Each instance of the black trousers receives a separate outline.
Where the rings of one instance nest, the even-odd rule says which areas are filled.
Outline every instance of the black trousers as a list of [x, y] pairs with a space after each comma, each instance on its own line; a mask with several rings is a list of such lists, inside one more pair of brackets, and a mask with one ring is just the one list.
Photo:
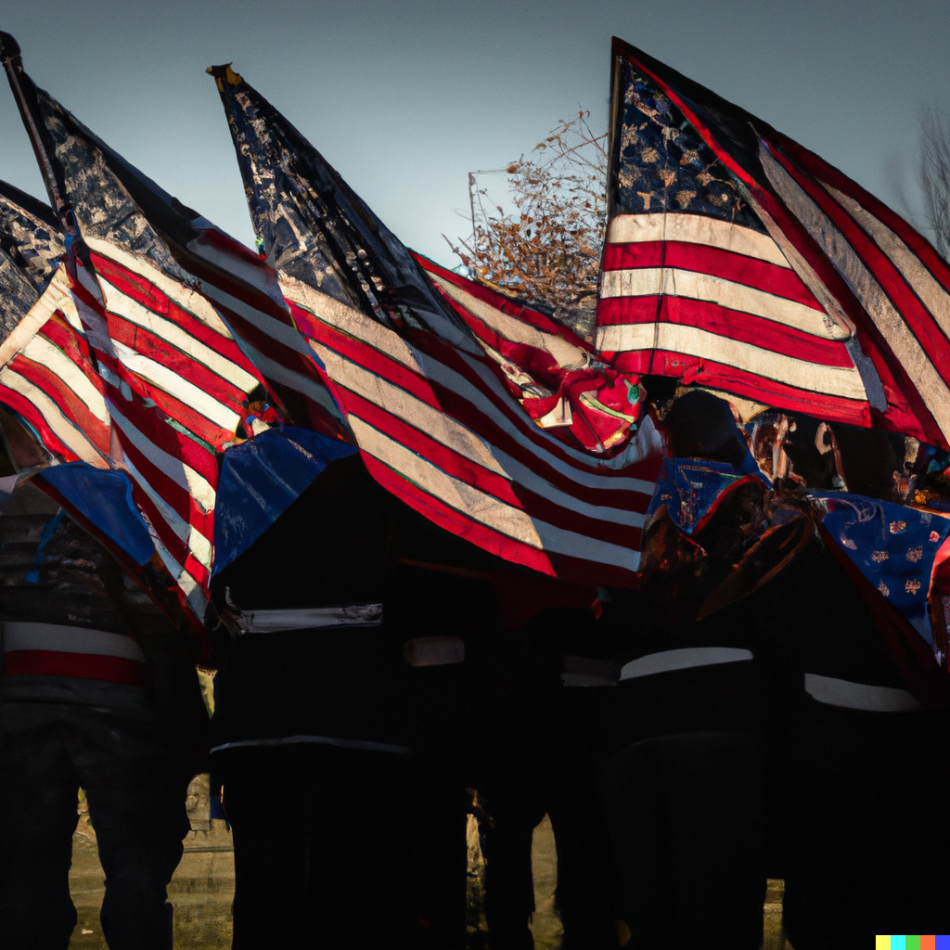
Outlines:
[[686, 946], [718, 950], [756, 950], [761, 944], [765, 889], [761, 737], [757, 730], [733, 729], [678, 734], [641, 740], [607, 759], [601, 768], [601, 790], [622, 889], [623, 918], [630, 930], [629, 950], [680, 950]]
[[564, 929], [563, 946], [566, 950], [607, 950], [616, 946], [615, 919], [617, 913], [611, 857], [596, 791], [595, 768], [577, 769], [577, 763], [562, 759], [529, 775], [517, 768], [506, 774], [496, 774], [488, 787], [487, 802], [493, 825], [485, 831], [486, 869], [485, 911], [491, 950], [531, 950], [534, 942], [527, 924], [535, 908], [531, 855], [533, 831], [547, 813], [551, 821], [557, 853], [557, 887], [554, 900]]
[[213, 766], [223, 785], [225, 810], [232, 827], [235, 856], [234, 950], [329, 948], [336, 950], [370, 950], [374, 948], [460, 950], [464, 947], [467, 856], [465, 834], [465, 802], [460, 785], [439, 763], [413, 753], [403, 754], [302, 743], [234, 748], [213, 754]]
[[554, 834], [557, 856], [557, 884], [555, 902], [564, 930], [564, 950], [608, 950], [616, 946], [617, 901], [610, 849], [597, 791], [597, 729], [602, 690], [564, 687], [528, 691], [516, 683], [504, 697], [494, 696], [494, 719], [482, 742], [478, 781], [480, 799], [483, 794], [492, 823], [483, 833], [486, 851], [485, 910], [491, 950], [531, 950], [534, 942], [527, 923], [535, 909], [531, 854], [533, 830], [548, 813]]
[[190, 828], [184, 804], [189, 776], [173, 764], [156, 739], [155, 729], [143, 715], [75, 705], [19, 702], [0, 704], [0, 946], [6, 950], [65, 950], [78, 917], [68, 891], [73, 835], [78, 819], [78, 789], [84, 788], [106, 878], [106, 890], [100, 917], [110, 950], [166, 950], [171, 944], [165, 889], [183, 854], [182, 840]]
[[788, 864], [785, 875], [784, 922], [786, 932], [797, 950], [844, 950], [865, 945], [860, 938], [874, 928], [941, 918], [950, 900], [950, 837], [945, 804], [950, 774], [947, 721], [943, 713], [897, 713], [856, 711], [818, 703], [806, 697], [792, 720], [786, 779], [786, 823]]

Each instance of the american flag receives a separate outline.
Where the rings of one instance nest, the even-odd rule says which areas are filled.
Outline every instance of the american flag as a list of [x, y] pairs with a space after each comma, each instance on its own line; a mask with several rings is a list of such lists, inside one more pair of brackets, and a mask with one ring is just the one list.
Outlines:
[[101, 383], [92, 360], [69, 289], [68, 279], [60, 260], [65, 249], [52, 210], [6, 184], [0, 182], [0, 327], [0, 401], [31, 425], [47, 449], [63, 461], [83, 460], [97, 467], [106, 468], [111, 432]]
[[748, 113], [631, 46], [615, 39], [610, 210], [595, 345], [621, 369], [676, 377], [777, 408], [803, 411], [827, 420], [895, 430], [935, 444], [948, 445], [950, 414], [945, 372], [948, 366], [947, 266], [920, 235], [846, 177]]
[[[306, 352], [306, 346], [266, 336], [259, 327], [292, 326], [287, 308], [261, 262], [179, 203], [108, 148], [23, 72], [15, 44], [4, 36], [8, 74], [44, 170], [51, 196], [72, 235], [66, 262], [71, 297], [98, 372], [113, 434], [109, 460], [130, 475], [136, 503], [148, 525], [160, 557], [179, 587], [181, 600], [199, 619], [203, 616], [213, 560], [213, 522], [221, 454], [231, 445], [267, 425], [260, 417], [287, 418], [284, 405], [227, 323], [232, 320], [252, 337], [247, 349], [265, 362], [272, 352]], [[292, 361], [287, 373], [279, 367], [285, 385], [296, 369]], [[313, 387], [312, 379], [300, 378], [302, 388]], [[307, 394], [296, 388], [304, 405]]]
[[605, 365], [589, 343], [551, 316], [453, 272], [417, 254], [412, 254], [443, 298], [464, 321], [486, 354], [498, 365], [513, 396], [536, 423], [569, 446], [607, 454], [616, 446], [622, 447], [641, 414], [642, 396], [637, 375], [620, 373]]
[[[468, 319], [436, 290], [408, 251], [297, 131], [228, 66], [212, 70], [224, 102], [258, 237], [275, 268], [297, 324], [318, 358], [326, 384], [343, 412], [369, 470], [380, 483], [435, 523], [510, 561], [568, 580], [623, 586], [636, 584], [642, 524], [658, 470], [662, 443], [648, 419], [612, 458], [563, 443], [531, 419], [513, 393], [511, 375], [484, 348]], [[575, 346], [566, 334], [535, 337], [536, 351]], [[497, 334], [508, 315], [498, 306], [479, 320]], [[511, 344], [514, 332], [524, 335], [531, 324], [523, 323], [502, 334]], [[441, 285], [448, 298], [453, 295], [448, 278]]]

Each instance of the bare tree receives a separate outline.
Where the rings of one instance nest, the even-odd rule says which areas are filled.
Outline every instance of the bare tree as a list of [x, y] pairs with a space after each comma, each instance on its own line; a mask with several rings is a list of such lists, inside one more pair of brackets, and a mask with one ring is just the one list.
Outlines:
[[510, 163], [503, 171], [508, 177], [508, 210], [492, 201], [486, 188], [479, 188], [479, 177], [491, 172], [474, 172], [469, 175], [472, 234], [467, 240], [447, 241], [469, 271], [471, 277], [508, 294], [553, 308], [554, 317], [573, 326], [585, 336], [592, 330], [606, 217], [607, 134], [594, 133], [589, 124], [589, 112], [580, 111], [574, 119], [561, 121], [531, 152]]
[[933, 106], [926, 106], [921, 113], [921, 153], [919, 175], [925, 206], [925, 215], [935, 236], [936, 249], [950, 261], [950, 115], [941, 112]]

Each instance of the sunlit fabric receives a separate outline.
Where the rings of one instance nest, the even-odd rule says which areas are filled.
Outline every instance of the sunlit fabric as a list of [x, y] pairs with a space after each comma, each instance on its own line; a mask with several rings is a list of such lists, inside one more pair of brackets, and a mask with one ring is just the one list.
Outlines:
[[325, 381], [344, 413], [369, 470], [382, 485], [437, 524], [502, 557], [563, 579], [629, 586], [636, 583], [643, 515], [653, 488], [662, 442], [648, 419], [619, 454], [610, 459], [566, 446], [532, 421], [511, 392], [504, 372], [485, 350], [466, 321], [433, 286], [410, 253], [287, 120], [227, 66], [211, 69], [225, 106], [258, 237], [267, 259], [273, 263], [297, 324], [320, 361]]
[[803, 411], [827, 420], [888, 429], [947, 447], [950, 436], [950, 269], [923, 237], [851, 180], [760, 120], [629, 45], [615, 39], [609, 223], [594, 344], [624, 370], [675, 377], [783, 409]]
[[572, 447], [600, 453], [620, 452], [631, 433], [636, 431], [645, 396], [637, 375], [622, 373], [606, 365], [586, 341], [545, 314], [442, 267], [417, 254], [412, 255], [453, 309], [461, 316], [487, 354], [497, 363], [513, 396], [536, 423]]
[[69, 289], [69, 278], [60, 260], [65, 248], [52, 209], [0, 182], [0, 380], [0, 401], [27, 423], [53, 456], [69, 461], [80, 460], [105, 468], [110, 444], [111, 429], [100, 380], [92, 360]]

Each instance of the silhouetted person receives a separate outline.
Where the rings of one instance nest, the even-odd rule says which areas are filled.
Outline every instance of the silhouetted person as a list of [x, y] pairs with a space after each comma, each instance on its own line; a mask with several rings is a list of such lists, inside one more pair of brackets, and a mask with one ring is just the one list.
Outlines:
[[621, 888], [621, 945], [634, 950], [693, 947], [757, 950], [761, 943], [765, 883], [761, 706], [762, 674], [756, 624], [755, 596], [740, 600], [698, 620], [699, 612], [755, 537], [764, 504], [765, 488], [758, 479], [740, 480], [750, 461], [727, 404], [707, 393], [693, 392], [676, 401], [664, 419], [674, 467], [687, 461], [734, 486], [717, 500], [716, 509], [696, 523], [691, 537], [673, 522], [673, 495], [657, 509], [645, 541], [654, 556], [639, 595], [617, 594], [606, 603], [604, 619], [623, 646], [618, 656], [621, 682], [613, 692], [609, 731], [613, 751], [601, 768], [601, 787]]
[[[198, 765], [208, 726], [190, 650], [190, 637], [172, 626], [124, 576], [108, 551], [26, 479], [18, 479], [4, 454], [0, 454], [0, 671], [0, 945], [11, 950], [65, 950], [78, 917], [69, 895], [69, 873], [80, 786], [84, 790], [107, 882], [100, 920], [110, 950], [168, 950], [171, 946], [171, 906], [166, 904], [166, 887], [182, 855], [182, 839], [190, 828], [185, 808], [186, 788]], [[0, 423], [22, 447], [24, 435], [6, 415]]]
[[479, 564], [492, 558], [435, 526], [394, 498], [371, 477], [360, 458], [335, 445], [325, 470], [260, 539], [213, 581], [214, 602], [232, 628], [217, 681], [212, 763], [223, 784], [224, 805], [233, 830], [235, 852], [234, 947], [238, 950], [309, 948], [462, 948], [465, 940], [466, 857], [464, 779], [459, 761], [469, 664], [485, 627], [493, 623], [493, 601]]

